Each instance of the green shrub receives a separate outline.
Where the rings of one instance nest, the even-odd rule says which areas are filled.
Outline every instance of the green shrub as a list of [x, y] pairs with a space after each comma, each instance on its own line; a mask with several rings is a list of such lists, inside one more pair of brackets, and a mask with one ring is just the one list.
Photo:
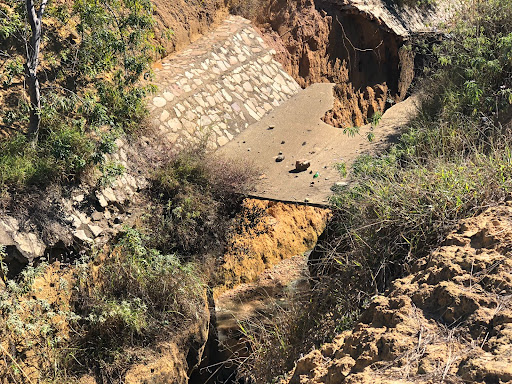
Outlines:
[[[68, 288], [64, 286], [56, 286], [51, 298], [41, 293], [41, 289], [34, 286], [34, 281], [47, 273], [48, 265], [43, 263], [36, 267], [27, 266], [15, 280], [4, 280], [2, 276], [6, 276], [7, 268], [2, 259], [6, 256], [4, 249], [0, 245], [0, 276], [5, 283], [5, 287], [0, 288], [0, 337], [2, 341], [0, 348], [0, 357], [3, 362], [0, 366], [0, 380], [7, 382], [28, 383], [33, 382], [34, 377], [31, 370], [35, 361], [28, 358], [29, 354], [35, 350], [40, 354], [44, 354], [44, 358], [37, 362], [38, 376], [47, 378], [52, 377], [59, 366], [61, 348], [65, 349], [66, 345], [65, 340], [66, 336], [62, 331], [61, 325], [67, 319], [73, 317], [73, 313], [67, 310], [60, 299], [63, 292]], [[31, 373], [31, 377], [26, 373]]]
[[391, 2], [401, 6], [408, 5], [406, 6], [426, 7], [432, 6], [436, 4], [438, 0], [390, 0]]
[[75, 364], [71, 361], [72, 366], [71, 371], [78, 372], [82, 370], [101, 369], [101, 376], [108, 381], [114, 379], [121, 380], [123, 371], [129, 362], [130, 348], [150, 346], [169, 339], [177, 335], [204, 311], [204, 288], [192, 264], [182, 264], [176, 256], [162, 253], [148, 247], [148, 239], [134, 229], [128, 229], [106, 255], [98, 254], [99, 270], [93, 274], [94, 265], [89, 262], [78, 284], [76, 311], [80, 316], [75, 329], [78, 333], [76, 339], [72, 344], [76, 351], [74, 354]]
[[512, 39], [512, 0], [493, 0], [479, 3], [478, 9], [464, 12], [448, 38], [432, 48], [432, 54], [437, 63], [431, 70], [431, 76], [425, 82], [430, 92], [424, 97], [418, 117], [405, 127], [399, 142], [384, 154], [375, 157], [363, 156], [354, 164], [352, 172], [353, 184], [337, 190], [332, 200], [337, 210], [331, 226], [337, 240], [329, 239], [336, 246], [324, 245], [328, 263], [319, 267], [330, 271], [337, 270], [342, 278], [359, 276], [360, 292], [370, 295], [385, 289], [393, 279], [405, 273], [409, 262], [426, 254], [436, 247], [459, 220], [476, 214], [486, 207], [503, 200], [511, 190], [512, 162], [510, 142], [512, 137], [510, 120], [512, 62], [507, 55], [512, 48], [509, 43]]
[[423, 102], [419, 117], [408, 126], [398, 143], [385, 154], [376, 157], [362, 156], [353, 167], [354, 185], [340, 190], [332, 199], [338, 210], [334, 226], [343, 247], [331, 250], [333, 264], [342, 269], [361, 270], [369, 284], [362, 291], [373, 292], [385, 289], [391, 280], [406, 271], [408, 261], [424, 255], [438, 245], [459, 219], [476, 214], [484, 207], [502, 200], [510, 191], [512, 165], [510, 142], [512, 131], [509, 123], [512, 80], [512, 63], [507, 55], [512, 49], [512, 22], [512, 2], [508, 0], [494, 0], [480, 4], [476, 12], [462, 13], [463, 21], [456, 25], [450, 38], [433, 48], [433, 52], [438, 64], [427, 84], [430, 93]]
[[[41, 46], [41, 64], [45, 71], [40, 71], [41, 101], [39, 139], [37, 143], [30, 143], [31, 148], [25, 148], [0, 154], [0, 189], [17, 188], [35, 183], [42, 184], [58, 180], [76, 180], [84, 170], [102, 163], [106, 153], [112, 153], [113, 147], [104, 145], [106, 141], [114, 142], [115, 138], [124, 133], [132, 134], [140, 130], [141, 122], [147, 115], [146, 96], [156, 88], [139, 83], [143, 74], [150, 71], [150, 62], [156, 48], [152, 43], [154, 21], [151, 2], [146, 0], [97, 1], [77, 0], [69, 4], [49, 4], [43, 23], [43, 42]], [[0, 79], [4, 103], [2, 113], [2, 128], [23, 133], [27, 127], [30, 110], [23, 87], [24, 75], [25, 45], [19, 43], [24, 41], [27, 27], [24, 23], [26, 10], [24, 3], [13, 0], [4, 0], [0, 6], [0, 49], [8, 60], [0, 69]], [[3, 147], [20, 147], [21, 138], [12, 136], [0, 142]]]

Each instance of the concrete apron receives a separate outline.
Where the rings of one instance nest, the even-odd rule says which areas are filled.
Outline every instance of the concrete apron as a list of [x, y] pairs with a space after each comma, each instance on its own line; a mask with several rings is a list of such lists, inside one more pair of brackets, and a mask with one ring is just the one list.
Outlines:
[[[347, 170], [357, 157], [364, 152], [373, 153], [383, 150], [393, 140], [402, 125], [408, 122], [417, 109], [417, 96], [413, 96], [387, 110], [374, 130], [375, 138], [371, 143], [365, 138], [371, 127], [367, 124], [359, 129], [359, 133], [352, 137], [341, 129], [328, 125], [321, 120], [325, 113], [332, 108], [334, 100], [333, 91], [334, 84], [323, 83], [312, 85], [285, 102], [258, 121], [250, 126], [232, 141], [216, 152], [236, 161], [251, 161], [261, 174], [252, 194], [256, 197], [284, 201], [322, 205], [327, 205], [332, 194], [331, 189], [336, 182], [347, 182], [348, 178], [342, 178], [336, 168], [336, 164], [345, 163]], [[311, 165], [305, 172], [295, 172], [295, 162], [302, 159], [309, 160]], [[284, 161], [276, 161], [281, 152], [284, 157]]]

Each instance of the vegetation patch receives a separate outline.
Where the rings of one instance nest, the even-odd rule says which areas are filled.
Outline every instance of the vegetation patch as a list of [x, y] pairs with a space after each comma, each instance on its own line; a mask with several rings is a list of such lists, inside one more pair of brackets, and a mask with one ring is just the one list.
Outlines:
[[6, 257], [5, 248], [0, 246], [0, 276], [2, 280], [0, 284], [0, 380], [11, 383], [33, 383], [44, 377], [50, 381], [61, 376], [63, 367], [61, 356], [68, 353], [69, 321], [76, 318], [70, 305], [73, 285], [72, 273], [60, 269], [58, 263], [50, 266], [43, 263], [36, 267], [26, 267], [16, 281], [4, 279], [8, 268], [4, 262]]
[[[0, 140], [0, 189], [4, 191], [34, 184], [46, 184], [50, 181], [75, 180], [87, 168], [103, 163], [105, 154], [115, 151], [114, 139], [123, 133], [133, 133], [146, 115], [145, 96], [154, 89], [139, 83], [141, 76], [149, 70], [149, 63], [157, 47], [151, 44], [153, 21], [151, 2], [145, 0], [107, 1], [77, 0], [71, 3], [41, 3], [42, 37], [40, 44], [40, 57], [36, 64], [39, 101], [34, 103], [32, 95], [30, 60], [32, 39], [25, 2], [4, 0], [0, 4], [0, 101], [3, 106], [0, 116], [0, 131], [5, 137]], [[34, 118], [38, 124], [34, 128]]]
[[162, 211], [148, 218], [148, 224], [152, 232], [152, 246], [166, 252], [171, 251], [190, 256], [197, 255], [212, 254], [225, 247], [227, 233], [232, 219], [240, 208], [244, 195], [256, 178], [256, 170], [248, 163], [234, 163], [222, 158], [206, 155], [204, 148], [195, 148], [181, 153], [154, 174], [152, 192], [159, 207], [163, 207]]
[[[0, 366], [0, 377], [8, 382], [73, 382], [85, 374], [95, 377], [101, 382], [116, 383], [123, 382], [125, 373], [130, 366], [144, 357], [145, 348], [153, 349], [161, 342], [168, 342], [181, 337], [180, 333], [202, 318], [209, 319], [206, 310], [205, 287], [193, 264], [181, 262], [175, 254], [164, 254], [148, 247], [148, 239], [138, 231], [127, 228], [114, 245], [93, 255], [92, 260], [82, 259], [73, 266], [67, 266], [40, 264], [37, 268], [27, 267], [16, 280], [5, 280], [5, 286], [0, 292], [0, 354], [2, 362]], [[6, 265], [0, 263], [0, 271], [6, 271]], [[5, 255], [4, 251], [0, 248], [0, 262]]]
[[81, 268], [76, 288], [77, 292], [76, 311], [80, 316], [76, 324], [73, 346], [76, 350], [70, 363], [75, 371], [81, 372], [84, 368], [101, 377], [104, 382], [116, 382], [120, 380], [129, 364], [138, 359], [137, 348], [155, 346], [158, 342], [172, 340], [204, 311], [204, 288], [201, 280], [196, 273], [194, 264], [182, 264], [177, 256], [172, 254], [164, 254], [148, 247], [148, 238], [133, 229], [127, 229], [116, 244], [106, 252], [100, 253], [94, 263], [88, 263]]

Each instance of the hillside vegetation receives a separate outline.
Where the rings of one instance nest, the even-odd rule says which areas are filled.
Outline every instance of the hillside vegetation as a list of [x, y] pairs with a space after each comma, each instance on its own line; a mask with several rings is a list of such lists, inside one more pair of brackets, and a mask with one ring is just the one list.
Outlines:
[[383, 293], [396, 278], [406, 275], [414, 261], [429, 254], [462, 219], [476, 215], [486, 208], [503, 202], [511, 192], [512, 170], [511, 126], [512, 82], [512, 2], [508, 0], [492, 0], [485, 2], [469, 2], [456, 18], [454, 25], [433, 44], [420, 40], [415, 41], [416, 51], [433, 63], [425, 69], [424, 78], [417, 88], [425, 90], [418, 117], [405, 127], [397, 143], [382, 155], [361, 157], [350, 172], [354, 182], [333, 192], [332, 203], [337, 208], [323, 241], [318, 244], [310, 259], [310, 269], [318, 280], [315, 291], [311, 296], [297, 298], [297, 305], [272, 323], [280, 332], [256, 330], [256, 352], [246, 374], [263, 383], [291, 368], [296, 355], [322, 342], [331, 340], [334, 335], [350, 327], [374, 296]]
[[25, 3], [17, 1], [4, 1], [0, 3], [0, 50], [1, 54], [0, 89], [0, 100], [3, 106], [0, 112], [0, 128], [8, 137], [0, 142], [0, 189], [5, 192], [10, 188], [18, 188], [33, 184], [45, 185], [50, 181], [76, 180], [84, 171], [93, 166], [112, 167], [104, 161], [104, 155], [114, 151], [116, 138], [122, 133], [132, 133], [146, 114], [144, 98], [151, 88], [140, 83], [141, 77], [149, 68], [149, 64], [158, 47], [151, 42], [153, 24], [152, 7], [150, 1], [94, 2], [82, 1], [49, 4], [42, 19], [43, 31], [39, 69], [41, 107], [34, 112], [41, 118], [37, 141], [28, 134], [32, 107], [24, 88], [27, 56], [25, 44], [31, 39], [30, 29], [26, 21]]
[[[426, 65], [416, 86], [422, 100], [418, 116], [403, 128], [397, 140], [383, 154], [361, 156], [349, 172], [352, 183], [333, 187], [331, 222], [309, 259], [312, 290], [291, 296], [268, 320], [258, 324], [239, 322], [247, 352], [238, 370], [238, 379], [253, 383], [275, 383], [290, 371], [298, 357], [339, 335], [332, 344], [308, 355], [288, 378], [291, 382], [323, 382], [321, 376], [307, 372], [323, 366], [327, 356], [339, 372], [380, 362], [379, 356], [346, 350], [359, 347], [367, 333], [351, 330], [357, 323], [360, 328], [397, 312], [402, 316], [414, 306], [407, 298], [417, 295], [421, 318], [435, 334], [449, 339], [460, 325], [460, 350], [488, 341], [471, 333], [486, 331], [477, 317], [464, 324], [457, 315], [463, 305], [451, 306], [451, 314], [432, 313], [433, 290], [463, 272], [462, 287], [473, 286], [473, 266], [465, 257], [452, 260], [434, 252], [460, 223], [510, 199], [512, 187], [512, 0], [468, 1], [452, 23], [433, 37], [417, 38], [409, 44]], [[243, 200], [257, 173], [250, 165], [233, 163], [207, 154], [202, 143], [178, 154], [150, 157], [129, 164], [148, 181], [145, 187], [137, 186], [139, 212], [131, 212], [119, 201], [102, 207], [98, 198], [66, 196], [70, 204], [86, 206], [88, 214], [108, 212], [112, 238], [100, 244], [74, 241], [64, 262], [52, 262], [52, 249], [16, 274], [8, 269], [9, 247], [0, 246], [0, 381], [7, 383], [98, 383], [187, 382], [191, 373], [216, 345], [212, 287], [227, 288], [255, 277], [254, 270], [265, 268], [282, 256], [266, 247], [305, 249], [315, 240], [328, 214], [309, 207], [287, 214], [289, 234], [281, 228], [293, 247], [273, 232], [257, 250], [251, 249], [251, 239], [272, 230], [283, 208], [254, 204]], [[7, 199], [15, 209], [21, 196], [50, 191], [49, 185], [61, 189], [56, 200], [68, 193], [66, 187], [87, 184], [91, 196], [126, 170], [110, 157], [120, 136], [137, 150], [137, 140], [145, 134], [146, 98], [151, 92], [151, 61], [166, 51], [161, 40], [172, 37], [172, 32], [156, 26], [154, 5], [148, 0], [82, 0], [49, 3], [42, 18], [44, 32], [38, 66], [41, 106], [32, 105], [26, 89], [28, 46], [31, 39], [24, 2], [0, 0], [0, 208]], [[494, 279], [477, 295], [447, 294], [448, 299], [468, 298], [482, 302], [490, 294], [499, 295], [474, 308], [489, 311], [508, 305], [503, 298], [511, 295], [506, 267], [510, 260], [498, 257], [480, 263], [478, 269]], [[509, 243], [495, 249], [485, 242], [486, 230], [479, 227], [476, 232], [449, 236], [476, 255], [484, 247], [489, 254], [508, 252]], [[435, 367], [426, 379], [480, 380], [479, 371], [469, 367], [464, 377], [447, 368], [446, 372]], [[412, 280], [425, 277], [420, 270], [433, 259], [445, 274], [421, 288]], [[485, 225], [497, 229], [496, 241], [504, 242], [499, 214], [511, 216], [509, 208], [487, 211]], [[197, 19], [214, 19], [209, 13], [216, 5], [200, 1]], [[228, 6], [255, 13], [260, 3], [231, 1]], [[397, 5], [431, 6], [433, 1], [396, 0]], [[401, 302], [384, 297], [391, 287], [396, 294], [402, 283]], [[34, 114], [40, 119], [36, 135], [30, 130]], [[404, 356], [389, 352], [385, 359], [400, 360]], [[251, 273], [243, 270], [255, 256]], [[487, 315], [486, 321], [507, 321]], [[348, 172], [345, 164], [339, 163], [339, 171]], [[429, 294], [418, 294], [428, 284]], [[345, 375], [332, 376], [337, 384]], [[46, 2], [35, 2], [40, 11]], [[465, 359], [468, 365], [482, 361]], [[396, 345], [382, 342], [390, 350]], [[388, 337], [403, 337], [399, 332]]]

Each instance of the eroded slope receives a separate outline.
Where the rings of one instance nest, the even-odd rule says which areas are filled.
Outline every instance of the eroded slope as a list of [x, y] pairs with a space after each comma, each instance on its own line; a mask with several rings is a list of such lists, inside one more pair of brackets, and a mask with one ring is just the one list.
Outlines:
[[431, 383], [448, 382], [503, 383], [512, 381], [512, 256], [510, 252], [512, 243], [512, 203], [491, 209], [479, 216], [463, 221], [456, 232], [450, 235], [443, 246], [429, 256], [419, 260], [414, 266], [410, 275], [395, 282], [387, 295], [376, 297], [353, 330], [342, 333], [333, 342], [313, 351], [300, 360], [285, 382], [292, 384], [299, 383]]

